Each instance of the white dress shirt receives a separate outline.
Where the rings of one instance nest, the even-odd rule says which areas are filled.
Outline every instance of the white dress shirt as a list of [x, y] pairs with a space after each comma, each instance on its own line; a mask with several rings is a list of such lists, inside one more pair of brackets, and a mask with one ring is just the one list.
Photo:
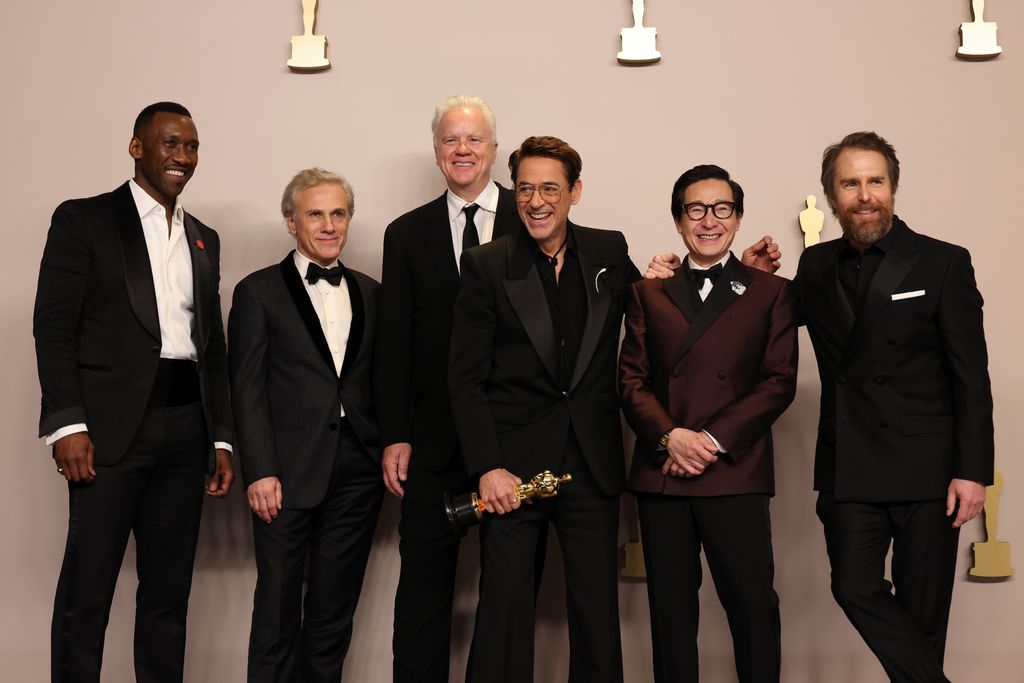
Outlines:
[[[169, 234], [166, 211], [162, 205], [131, 179], [128, 184], [141, 222], [153, 277], [161, 339], [160, 358], [197, 361], [196, 347], [192, 338], [194, 302], [192, 263], [183, 222], [184, 211], [179, 198], [173, 211]], [[63, 427], [47, 435], [45, 443], [50, 445], [64, 436], [89, 430], [84, 422]], [[216, 442], [215, 447], [231, 451], [230, 443]]]
[[[343, 278], [337, 287], [322, 279], [311, 285], [305, 278], [311, 260], [296, 250], [293, 255], [293, 260], [318, 318], [332, 355], [336, 374], [340, 375], [344, 360], [352, 322], [352, 308], [347, 281]], [[340, 406], [340, 415], [345, 416], [344, 406]]]
[[[698, 291], [701, 301], [705, 301], [714, 285], [710, 278], [705, 278], [702, 283], [702, 288]], [[728, 251], [723, 258], [718, 262], [706, 268], [695, 265], [691, 259], [687, 259], [688, 267], [692, 270], [706, 270], [716, 265], [720, 264], [724, 267], [731, 255]], [[727, 453], [726, 449], [721, 445], [715, 437], [706, 430], [701, 431], [708, 436], [717, 448], [719, 452]]]
[[466, 214], [462, 211], [467, 204], [476, 204], [479, 208], [475, 215], [474, 220], [481, 245], [491, 241], [499, 196], [497, 185], [491, 180], [475, 200], [468, 202], [455, 194], [449, 189], [446, 194], [454, 253], [457, 267], [460, 267], [460, 263], [466, 219]]

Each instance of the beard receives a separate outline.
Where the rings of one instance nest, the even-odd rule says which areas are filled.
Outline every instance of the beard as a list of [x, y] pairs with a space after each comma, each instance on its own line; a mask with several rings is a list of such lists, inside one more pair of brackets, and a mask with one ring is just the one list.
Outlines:
[[[850, 241], [865, 245], [872, 245], [887, 234], [892, 227], [893, 215], [893, 209], [892, 205], [878, 204], [876, 205], [860, 206], [844, 211], [837, 216], [844, 234]], [[862, 209], [876, 209], [880, 212], [878, 219], [867, 223], [862, 222], [857, 219], [856, 211]]]

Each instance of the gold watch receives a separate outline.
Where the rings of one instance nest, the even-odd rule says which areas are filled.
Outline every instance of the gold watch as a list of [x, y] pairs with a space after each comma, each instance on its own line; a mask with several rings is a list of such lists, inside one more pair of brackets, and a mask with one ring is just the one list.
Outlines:
[[663, 449], [667, 448], [672, 430], [671, 429], [662, 435], [659, 441], [659, 447]]

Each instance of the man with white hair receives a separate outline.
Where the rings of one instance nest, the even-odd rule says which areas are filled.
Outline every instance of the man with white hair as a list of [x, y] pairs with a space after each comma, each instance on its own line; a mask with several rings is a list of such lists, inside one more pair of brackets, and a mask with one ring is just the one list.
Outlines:
[[439, 197], [399, 217], [386, 229], [374, 373], [375, 390], [381, 431], [383, 478], [388, 491], [402, 499], [400, 530], [401, 573], [395, 602], [394, 647], [394, 681], [448, 682], [452, 602], [460, 537], [450, 529], [441, 504], [442, 493], [470, 488], [453, 421], [448, 393], [447, 375], [454, 302], [459, 288], [458, 260], [463, 250], [511, 233], [519, 223], [513, 194], [490, 179], [497, 148], [495, 118], [489, 106], [479, 97], [459, 95], [445, 99], [436, 108], [431, 127], [436, 162], [448, 186]]

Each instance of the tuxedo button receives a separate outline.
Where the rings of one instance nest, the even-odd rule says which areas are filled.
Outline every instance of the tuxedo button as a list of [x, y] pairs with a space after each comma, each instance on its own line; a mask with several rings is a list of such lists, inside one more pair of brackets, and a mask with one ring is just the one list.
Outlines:
[[723, 380], [725, 380], [727, 376], [726, 372], [720, 370], [717, 374], [718, 379]]
[[881, 421], [879, 424], [880, 427], [884, 428], [888, 428], [888, 423], [884, 421]]
[[330, 423], [329, 428], [332, 431], [337, 431], [338, 427], [338, 423]]
[[837, 379], [838, 384], [843, 385], [847, 383], [845, 376], [839, 376]]
[[677, 378], [680, 376], [680, 372], [678, 370], [674, 370], [670, 373], [673, 378]]
[[896, 345], [896, 340], [891, 338], [886, 340], [887, 345], [893, 346]]
[[878, 385], [883, 385], [887, 382], [887, 378], [883, 376], [879, 376], [874, 379], [874, 382]]
[[152, 350], [153, 353], [159, 353], [161, 349], [161, 346], [157, 345], [154, 345], [151, 350]]

